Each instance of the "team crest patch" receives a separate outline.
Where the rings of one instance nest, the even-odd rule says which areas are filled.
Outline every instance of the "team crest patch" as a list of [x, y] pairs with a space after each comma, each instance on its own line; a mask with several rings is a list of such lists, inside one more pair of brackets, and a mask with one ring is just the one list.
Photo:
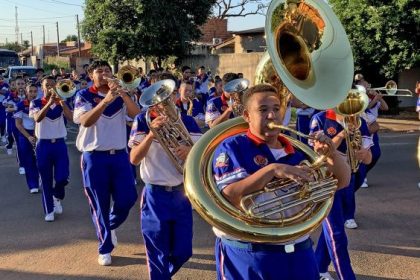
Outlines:
[[224, 104], [221, 108], [221, 109], [223, 112], [227, 110], [226, 109], [229, 107], [225, 105]]
[[227, 167], [228, 165], [229, 159], [226, 153], [221, 153], [216, 159], [216, 167], [220, 168]]
[[261, 155], [258, 155], [254, 157], [254, 162], [259, 166], [266, 166], [268, 163], [268, 159], [265, 157]]
[[96, 97], [92, 100], [97, 104], [99, 104], [100, 103], [102, 99], [98, 97]]
[[335, 135], [337, 134], [337, 130], [333, 127], [329, 127], [327, 130], [327, 134], [331, 136]]

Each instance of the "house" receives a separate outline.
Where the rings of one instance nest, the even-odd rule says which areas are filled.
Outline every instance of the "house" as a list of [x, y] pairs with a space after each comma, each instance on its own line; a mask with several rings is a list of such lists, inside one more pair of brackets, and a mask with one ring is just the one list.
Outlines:
[[259, 27], [261, 28], [257, 28], [239, 31], [231, 31], [232, 36], [229, 38], [213, 46], [212, 54], [235, 53], [240, 53], [263, 52], [266, 50], [266, 45], [264, 27]]

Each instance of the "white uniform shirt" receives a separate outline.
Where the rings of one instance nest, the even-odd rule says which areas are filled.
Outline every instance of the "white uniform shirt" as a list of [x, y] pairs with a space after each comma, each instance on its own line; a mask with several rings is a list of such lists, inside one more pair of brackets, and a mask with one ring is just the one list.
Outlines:
[[[98, 150], [96, 151], [105, 151], [114, 149], [118, 150], [126, 148], [127, 143], [126, 136], [126, 119], [127, 109], [121, 97], [119, 97], [109, 104], [97, 121], [91, 127], [85, 127], [81, 124], [79, 128], [79, 133], [76, 140], [76, 147], [82, 152]], [[73, 116], [73, 120], [76, 124], [80, 124], [80, 117], [85, 113], [93, 109], [106, 95], [97, 91], [94, 87], [81, 90], [76, 94], [75, 105]]]
[[25, 100], [17, 104], [17, 110], [14, 114], [13, 117], [16, 119], [22, 119], [22, 126], [27, 130], [34, 130], [35, 128], [35, 123], [34, 119], [29, 116], [29, 101]]
[[[35, 128], [35, 136], [39, 139], [54, 139], [63, 138], [67, 136], [67, 131], [65, 125], [64, 118], [63, 109], [60, 105], [52, 104], [48, 110], [46, 115], [42, 121], [36, 123]], [[29, 117], [34, 118], [35, 113], [39, 112], [46, 104], [46, 99], [42, 98], [42, 99], [31, 100], [29, 111]]]
[[[176, 186], [183, 183], [183, 175], [177, 171], [174, 164], [170, 158], [157, 140], [154, 139], [146, 155], [142, 160], [140, 164], [140, 175], [143, 181], [146, 183], [164, 186]], [[144, 117], [145, 113], [143, 112], [136, 117], [133, 124], [128, 145], [130, 147], [134, 147], [136, 144], [141, 143], [149, 132], [149, 130]], [[195, 144], [201, 135], [202, 135], [194, 119], [191, 116], [181, 115], [185, 126], [190, 133], [191, 138]]]

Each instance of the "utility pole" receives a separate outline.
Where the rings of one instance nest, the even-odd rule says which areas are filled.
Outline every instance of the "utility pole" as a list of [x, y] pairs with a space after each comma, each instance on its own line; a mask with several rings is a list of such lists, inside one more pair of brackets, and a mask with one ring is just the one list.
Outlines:
[[23, 44], [23, 33], [20, 33], [20, 35], [21, 39], [20, 40], [22, 46]]
[[56, 22], [57, 39], [57, 56], [60, 56], [60, 48], [59, 43], [60, 45], [59, 36], [59, 31], [58, 22]]
[[77, 13], [76, 18], [77, 22], [78, 38], [78, 56], [81, 57], [81, 48], [80, 33], [79, 18]]
[[15, 6], [15, 28], [16, 40], [16, 44], [20, 43], [19, 42], [19, 34], [18, 19], [18, 15], [17, 6]]
[[43, 32], [43, 44], [45, 47], [45, 25], [42, 26]]
[[35, 55], [34, 54], [33, 38], [33, 34], [31, 30], [31, 56]]

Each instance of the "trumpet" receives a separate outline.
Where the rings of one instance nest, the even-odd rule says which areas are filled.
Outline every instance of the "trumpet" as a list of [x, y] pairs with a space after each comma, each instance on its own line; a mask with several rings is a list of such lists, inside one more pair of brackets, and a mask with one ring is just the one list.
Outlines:
[[356, 153], [362, 146], [362, 137], [360, 129], [361, 125], [361, 119], [360, 115], [365, 111], [369, 104], [369, 100], [366, 94], [365, 87], [357, 85], [357, 89], [350, 90], [346, 99], [334, 109], [336, 112], [344, 117], [344, 121], [345, 139], [347, 147], [347, 155], [350, 166], [353, 173], [357, 172], [359, 167], [360, 163], [356, 158]]
[[57, 95], [61, 97], [63, 99], [71, 98], [76, 92], [77, 90], [76, 86], [72, 80], [68, 79], [62, 79], [57, 82], [55, 86], [52, 90], [57, 93]]
[[130, 65], [126, 65], [122, 67], [121, 68], [117, 74], [117, 78], [122, 88], [130, 90], [136, 89], [139, 85], [141, 81], [140, 73], [138, 69], [135, 67]]
[[[397, 83], [395, 81], [391, 80], [389, 80], [385, 85], [384, 87], [370, 88], [367, 90], [371, 90], [384, 91], [388, 94], [385, 95], [391, 96], [408, 97], [413, 97], [413, 93], [408, 89], [398, 89]], [[397, 91], [404, 92], [408, 92], [404, 94], [397, 94]]]

